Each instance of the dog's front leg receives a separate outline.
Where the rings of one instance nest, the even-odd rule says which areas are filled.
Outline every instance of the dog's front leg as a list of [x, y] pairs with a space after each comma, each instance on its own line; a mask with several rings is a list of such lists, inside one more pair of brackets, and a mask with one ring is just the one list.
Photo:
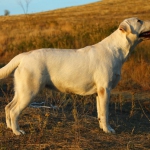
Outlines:
[[104, 132], [109, 133], [115, 133], [115, 130], [111, 128], [111, 127], [108, 122], [108, 117], [109, 111], [108, 106], [109, 106], [110, 90], [106, 88], [107, 89], [103, 88], [100, 88], [98, 92], [98, 95], [96, 99], [97, 101], [97, 110], [99, 123], [100, 127]]

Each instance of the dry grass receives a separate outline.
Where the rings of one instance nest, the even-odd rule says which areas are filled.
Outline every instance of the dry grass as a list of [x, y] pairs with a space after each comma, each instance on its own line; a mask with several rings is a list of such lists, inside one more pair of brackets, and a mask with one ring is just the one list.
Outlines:
[[[0, 16], [0, 57], [1, 55], [0, 63], [6, 63], [13, 57], [17, 54], [22, 52], [40, 48], [48, 47], [63, 48], [80, 48], [89, 45], [94, 44], [100, 41], [113, 32], [118, 26], [121, 21], [125, 18], [132, 17], [136, 16], [142, 19], [150, 19], [150, 8], [149, 6], [150, 0], [145, 1], [141, 0], [132, 0], [134, 1], [126, 0], [127, 1], [119, 0], [105, 0], [103, 1], [77, 7], [73, 7], [40, 13], [27, 15], [9, 16]], [[144, 42], [134, 51], [136, 51], [132, 56], [132, 58], [128, 61], [124, 67], [123, 71], [128, 71], [126, 77], [123, 76], [122, 81], [121, 87], [125, 88], [127, 84], [130, 85], [127, 80], [131, 79], [133, 84], [138, 85], [138, 87], [142, 87], [144, 89], [150, 89], [149, 84], [149, 77], [148, 79], [149, 71], [149, 62], [150, 58], [149, 56], [150, 42]], [[138, 80], [136, 75], [139, 70], [139, 74], [143, 73], [145, 76], [145, 71], [146, 71], [147, 78], [139, 75]], [[145, 67], [138, 69], [139, 65], [143, 65], [143, 60], [145, 63]], [[130, 69], [134, 68], [132, 76], [130, 74]], [[147, 80], [143, 81], [143, 77]], [[145, 83], [141, 83], [142, 81]]]
[[[52, 104], [59, 107], [59, 109], [34, 108], [28, 107], [20, 117], [19, 122], [21, 129], [25, 130], [26, 135], [17, 137], [13, 134], [11, 130], [7, 129], [5, 124], [4, 107], [7, 102], [4, 101], [5, 97], [0, 99], [0, 111], [2, 112], [0, 115], [0, 149], [3, 150], [7, 149], [13, 150], [17, 149], [30, 150], [34, 149], [41, 150], [45, 150], [49, 149], [56, 150], [97, 150], [101, 149], [106, 150], [118, 150], [122, 149], [126, 150], [127, 147], [134, 146], [136, 150], [140, 149], [147, 150], [150, 148], [150, 136], [148, 131], [150, 130], [149, 121], [145, 116], [145, 113], [149, 119], [150, 117], [149, 110], [147, 111], [146, 107], [148, 103], [144, 103], [150, 98], [150, 93], [138, 93], [134, 94], [131, 92], [118, 92], [114, 91], [111, 96], [110, 111], [110, 122], [113, 127], [117, 133], [116, 135], [112, 135], [106, 134], [101, 130], [99, 129], [98, 122], [96, 116], [95, 95], [85, 97], [52, 92], [46, 89], [35, 98], [37, 102], [45, 101], [46, 106], [50, 106]], [[11, 86], [4, 92], [8, 101], [12, 100], [12, 95]], [[6, 84], [3, 84], [2, 88], [5, 89]], [[139, 100], [141, 105], [136, 101]]]

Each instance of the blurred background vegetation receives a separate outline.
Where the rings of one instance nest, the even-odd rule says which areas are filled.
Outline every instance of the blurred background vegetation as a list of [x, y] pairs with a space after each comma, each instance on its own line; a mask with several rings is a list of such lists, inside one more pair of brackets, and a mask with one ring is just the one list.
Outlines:
[[[150, 0], [145, 1], [141, 0], [132, 0], [134, 1], [126, 0], [104, 0], [102, 1], [77, 7], [73, 7], [55, 10], [41, 13], [20, 15], [12, 16], [8, 15], [4, 16], [0, 16], [0, 64], [5, 64], [6, 63], [17, 54], [23, 52], [41, 48], [59, 48], [74, 49], [81, 48], [85, 46], [94, 44], [100, 41], [116, 30], [120, 22], [126, 18], [133, 17], [137, 17], [144, 20], [148, 20], [150, 17], [150, 8], [149, 6]], [[135, 50], [131, 56], [127, 61], [123, 67], [122, 74], [122, 79], [117, 88], [126, 90], [131, 89], [150, 90], [150, 41], [143, 41]]]

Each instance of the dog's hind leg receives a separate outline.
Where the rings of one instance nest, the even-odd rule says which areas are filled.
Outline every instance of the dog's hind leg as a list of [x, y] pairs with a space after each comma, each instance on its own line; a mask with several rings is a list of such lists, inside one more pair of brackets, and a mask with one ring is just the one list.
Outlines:
[[16, 100], [14, 101], [16, 101], [14, 106], [10, 108], [12, 109], [10, 111], [11, 125], [11, 129], [12, 129], [14, 134], [18, 135], [22, 134], [26, 134], [25, 133], [24, 131], [19, 129], [18, 120], [18, 118], [20, 114], [30, 103], [33, 97], [32, 95], [27, 92], [25, 92], [18, 95], [18, 93], [16, 97], [15, 96]]
[[6, 120], [7, 128], [10, 128], [11, 130], [11, 124], [10, 111], [14, 106], [16, 103], [17, 102], [15, 97], [15, 95], [13, 99], [8, 105], [7, 104], [5, 108]]
[[[41, 74], [36, 75], [37, 71], [34, 75], [33, 69], [28, 69], [24, 67], [26, 65], [23, 65], [23, 67], [17, 68], [14, 75], [15, 79], [15, 94], [14, 99], [12, 103], [8, 104], [8, 106], [6, 106], [7, 116], [8, 119], [7, 120], [9, 127], [10, 125], [13, 132], [13, 133], [17, 135], [24, 134], [25, 132], [19, 129], [18, 120], [20, 113], [31, 103], [32, 99], [36, 96], [40, 89], [40, 85], [42, 84], [42, 80], [40, 80], [41, 78]], [[10, 111], [7, 111], [8, 110]]]

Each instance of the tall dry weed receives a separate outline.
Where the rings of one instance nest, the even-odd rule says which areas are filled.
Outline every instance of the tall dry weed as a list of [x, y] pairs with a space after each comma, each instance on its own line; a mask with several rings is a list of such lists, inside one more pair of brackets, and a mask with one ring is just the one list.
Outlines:
[[132, 68], [131, 72], [131, 76], [132, 80], [133, 80], [140, 85], [143, 89], [148, 90], [150, 89], [150, 64], [146, 62], [146, 61], [142, 59], [139, 63], [134, 64], [134, 66]]
[[149, 63], [142, 59], [141, 60], [140, 62], [136, 62], [134, 59], [130, 59], [127, 63], [124, 64], [122, 72], [122, 79], [120, 83], [119, 84], [122, 88], [128, 90], [126, 89], [136, 90], [138, 89], [142, 90], [140, 89], [146, 90], [150, 90], [150, 63]]

